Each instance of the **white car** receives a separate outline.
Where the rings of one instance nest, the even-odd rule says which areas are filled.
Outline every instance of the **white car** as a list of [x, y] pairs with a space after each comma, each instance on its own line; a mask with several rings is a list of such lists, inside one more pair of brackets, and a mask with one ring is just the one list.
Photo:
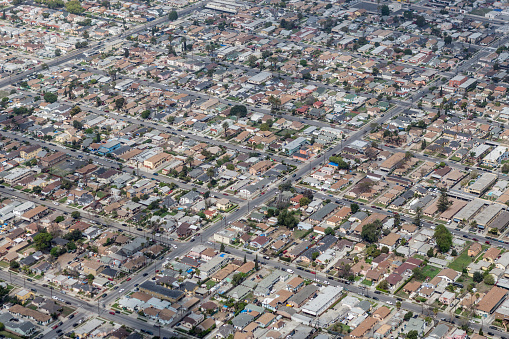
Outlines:
[[54, 201], [54, 203], [53, 201], [54, 205], [58, 206], [60, 204], [58, 202]]
[[119, 290], [119, 293], [121, 293], [125, 290], [123, 288]]
[[387, 304], [392, 305], [393, 303], [393, 302], [389, 300], [389, 301], [386, 302]]

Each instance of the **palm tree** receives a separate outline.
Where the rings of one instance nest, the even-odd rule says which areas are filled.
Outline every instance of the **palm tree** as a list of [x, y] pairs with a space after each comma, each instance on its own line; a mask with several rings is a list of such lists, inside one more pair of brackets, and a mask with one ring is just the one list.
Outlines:
[[222, 125], [224, 132], [224, 136], [226, 139], [226, 133], [229, 127], [229, 125], [225, 120], [225, 123], [224, 121]]

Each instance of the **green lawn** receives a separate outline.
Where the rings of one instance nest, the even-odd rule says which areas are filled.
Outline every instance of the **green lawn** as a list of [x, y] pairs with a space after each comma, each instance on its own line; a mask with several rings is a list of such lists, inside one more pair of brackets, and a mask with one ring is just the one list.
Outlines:
[[21, 337], [15, 334], [5, 331], [0, 331], [0, 335], [4, 335], [2, 336], [13, 339], [23, 339], [23, 337]]
[[307, 232], [307, 230], [296, 230], [293, 232], [296, 239], [299, 239], [303, 237]]
[[465, 249], [449, 266], [449, 268], [453, 269], [459, 272], [463, 272], [461, 271], [468, 266], [473, 260], [472, 258], [468, 256], [468, 249]]
[[206, 285], [208, 289], [210, 289], [216, 285], [216, 282], [211, 280], [210, 280], [206, 282]]
[[366, 279], [364, 279], [361, 283], [368, 286], [372, 286], [372, 281], [370, 281]]
[[423, 268], [422, 273], [427, 277], [431, 279], [435, 277], [441, 270], [437, 267], [429, 265], [428, 265]]

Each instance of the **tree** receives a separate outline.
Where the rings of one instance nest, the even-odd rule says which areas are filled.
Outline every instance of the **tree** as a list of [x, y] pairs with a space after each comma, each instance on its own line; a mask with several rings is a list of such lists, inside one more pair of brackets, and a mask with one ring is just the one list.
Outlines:
[[55, 56], [61, 56], [61, 50], [57, 48], [56, 50], [55, 48]]
[[308, 63], [307, 64], [307, 60], [302, 59], [301, 61], [300, 59], [300, 65], [303, 67], [307, 67]]
[[381, 15], [384, 16], [389, 16], [390, 14], [390, 10], [388, 6], [389, 5], [383, 5], [381, 8]]
[[81, 110], [80, 106], [77, 105], [75, 106], [71, 109], [69, 113], [70, 113], [71, 116], [73, 116], [81, 112]]
[[422, 150], [426, 149], [427, 145], [426, 141], [424, 140], [422, 140], [421, 145], [421, 150]]
[[483, 274], [481, 272], [477, 271], [475, 273], [474, 271], [473, 277], [473, 281], [477, 283], [479, 283], [483, 281], [484, 279]]
[[81, 130], [83, 126], [84, 125], [80, 122], [82, 121], [77, 120], [74, 120], [73, 123], [73, 127], [78, 130]]
[[413, 278], [419, 281], [423, 281], [427, 278], [423, 271], [421, 267], [418, 267], [413, 270]]
[[15, 261], [17, 260], [12, 260], [9, 264], [10, 268], [13, 269], [18, 269], [20, 266], [19, 262]]
[[302, 197], [299, 201], [300, 206], [307, 206], [311, 201], [312, 200], [306, 197]]
[[378, 285], [378, 289], [386, 291], [389, 289], [389, 285], [387, 281], [386, 280], [382, 280]]
[[486, 285], [493, 285], [495, 284], [495, 280], [493, 276], [491, 274], [487, 274], [488, 275], [484, 276], [484, 279], [483, 280]]
[[364, 240], [370, 243], [374, 243], [378, 241], [381, 234], [382, 227], [383, 225], [381, 221], [377, 219], [373, 222], [368, 224], [366, 224], [362, 227], [361, 236]]
[[42, 192], [42, 188], [40, 186], [36, 186], [31, 190], [36, 194], [40, 194]]
[[79, 14], [84, 12], [85, 10], [81, 5], [79, 1], [76, 0], [72, 0], [65, 3], [65, 7], [68, 12], [74, 14]]
[[424, 17], [423, 16], [419, 16], [416, 18], [416, 22], [417, 26], [422, 27], [426, 25], [426, 21]]
[[407, 312], [404, 316], [404, 320], [406, 321], [410, 320], [413, 316], [413, 312], [409, 311], [411, 312]]
[[409, 339], [417, 339], [418, 337], [418, 331], [416, 330], [412, 330], [408, 332], [406, 338]]
[[[383, 253], [388, 254], [390, 250], [389, 247], [385, 246], [384, 245], [381, 249], [382, 254]], [[390, 231], [389, 232], [390, 234]]]
[[49, 233], [45, 232], [41, 232], [34, 237], [35, 248], [38, 250], [45, 250], [51, 248], [51, 241], [54, 237]]
[[148, 110], [144, 110], [141, 114], [141, 117], [144, 119], [146, 119], [150, 117], [150, 113], [152, 113]]
[[445, 44], [448, 44], [446, 45], [452, 44], [452, 37], [450, 36], [446, 36], [444, 39]]
[[242, 118], [246, 116], [247, 116], [247, 110], [246, 106], [242, 105], [234, 105], [230, 110], [230, 115], [234, 115], [238, 117], [238, 118]]
[[116, 98], [115, 104], [116, 108], [120, 110], [124, 105], [125, 101], [126, 100], [122, 97], [117, 99]]
[[45, 92], [43, 98], [44, 96], [44, 100], [49, 103], [53, 103], [57, 101], [58, 100], [58, 96], [56, 94], [49, 92]]
[[399, 213], [398, 213], [394, 215], [394, 227], [399, 229], [401, 225], [401, 217]]
[[284, 226], [291, 230], [296, 227], [299, 221], [295, 216], [293, 212], [289, 212], [286, 208], [279, 212], [277, 224], [280, 225]]
[[57, 258], [59, 256], [60, 252], [59, 248], [57, 247], [53, 247], [52, 249], [51, 247], [50, 254], [55, 258]]
[[434, 249], [431, 247], [427, 252], [427, 256], [430, 258], [434, 257]]
[[55, 222], [58, 223], [59, 223], [65, 220], [66, 219], [62, 216], [59, 216], [55, 218]]
[[174, 10], [169, 13], [168, 18], [170, 21], [174, 21], [178, 19], [178, 13]]
[[448, 200], [447, 192], [445, 189], [441, 189], [441, 194], [438, 200], [437, 206], [437, 210], [441, 213], [442, 213], [449, 209], [449, 208], [452, 203], [452, 202]]
[[360, 209], [359, 205], [355, 203], [353, 203], [350, 205], [351, 211], [352, 215], [353, 214], [357, 213]]
[[325, 230], [325, 235], [334, 235], [335, 232], [333, 231], [335, 230], [330, 227], [327, 227]]
[[258, 271], [259, 269], [258, 255], [256, 255], [255, 258], [255, 270]]
[[76, 211], [74, 211], [71, 213], [71, 217], [74, 219], [79, 219], [81, 215], [80, 216], [80, 212]]
[[422, 208], [420, 207], [419, 206], [416, 210], [416, 214], [414, 218], [414, 224], [419, 227], [421, 227], [422, 212]]
[[239, 285], [242, 281], [244, 278], [244, 274], [242, 273], [236, 273], [232, 278], [232, 279], [231, 283], [234, 287]]
[[225, 247], [224, 243], [221, 243], [220, 250], [220, 252], [224, 253], [225, 251]]
[[450, 232], [445, 226], [441, 224], [436, 227], [434, 235], [435, 240], [437, 244], [439, 250], [443, 253], [448, 252], [452, 246], [452, 236]]

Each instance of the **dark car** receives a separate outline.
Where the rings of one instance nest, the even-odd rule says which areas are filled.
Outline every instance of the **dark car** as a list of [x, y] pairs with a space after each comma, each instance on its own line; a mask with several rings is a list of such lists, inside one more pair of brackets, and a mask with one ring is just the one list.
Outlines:
[[494, 333], [492, 332], [488, 332], [488, 335], [494, 336]]
[[144, 278], [146, 276], [148, 276], [148, 273], [143, 273]]
[[375, 296], [372, 298], [375, 300], [379, 300], [379, 298]]
[[381, 294], [381, 292], [377, 290], [378, 291], [373, 292], [376, 294]]
[[74, 318], [74, 314], [70, 314], [68, 318], [69, 319], [70, 319]]
[[55, 332], [60, 333], [62, 332], [62, 329], [59, 329]]

